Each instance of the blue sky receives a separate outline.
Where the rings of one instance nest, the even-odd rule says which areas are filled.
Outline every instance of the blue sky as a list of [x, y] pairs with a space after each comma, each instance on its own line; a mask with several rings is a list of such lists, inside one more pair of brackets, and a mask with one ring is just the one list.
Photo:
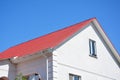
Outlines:
[[82, 21], [93, 17], [96, 17], [100, 23], [107, 35], [119, 53], [120, 53], [120, 36], [119, 38], [120, 32], [120, 1], [118, 0], [47, 0], [49, 1], [45, 0], [0, 0], [0, 52], [1, 52], [12, 46], [16, 45], [29, 40], [40, 36], [54, 31], [71, 25]]

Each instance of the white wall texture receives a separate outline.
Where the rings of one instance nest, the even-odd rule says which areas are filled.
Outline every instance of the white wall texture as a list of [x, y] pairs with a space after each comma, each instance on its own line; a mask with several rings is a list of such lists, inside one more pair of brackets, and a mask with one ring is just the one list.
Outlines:
[[19, 63], [18, 65], [17, 63], [17, 74], [23, 73], [21, 74], [25, 75], [30, 75], [35, 73], [39, 73], [41, 76], [43, 80], [46, 80], [46, 58], [44, 57], [39, 57], [34, 59], [33, 59]]
[[14, 80], [15, 78], [16, 71], [15, 66], [14, 64], [10, 64], [12, 63], [8, 60], [2, 60], [4, 61], [0, 61], [0, 77], [4, 77], [2, 76], [10, 78], [8, 79], [10, 80]]
[[[0, 65], [0, 77], [4, 76], [8, 77], [9, 65], [10, 64], [5, 64], [3, 65], [4, 64]], [[0, 62], [0, 64], [5, 62], [2, 62], [4, 61]]]
[[[58, 76], [57, 80], [69, 80], [69, 73], [76, 74], [81, 76], [82, 80], [120, 80], [120, 69], [114, 60], [111, 56], [108, 50], [101, 39], [100, 38], [98, 33], [96, 33], [96, 32], [92, 26], [93, 25], [89, 25], [88, 27], [72, 38], [65, 43], [54, 51], [53, 54], [57, 55], [57, 60], [56, 58], [57, 64], [57, 71], [56, 75]], [[96, 41], [97, 53], [97, 58], [90, 57], [89, 54], [89, 39], [95, 40]]]

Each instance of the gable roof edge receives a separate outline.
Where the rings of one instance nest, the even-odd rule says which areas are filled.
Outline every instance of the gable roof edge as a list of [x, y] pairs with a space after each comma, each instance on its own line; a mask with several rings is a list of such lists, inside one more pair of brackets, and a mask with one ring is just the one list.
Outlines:
[[[97, 19], [95, 18], [91, 18], [87, 20], [84, 20], [89, 22], [86, 23], [88, 24], [86, 24], [81, 28], [77, 30], [77, 31], [72, 34], [70, 34], [72, 35], [68, 37], [59, 44], [54, 47], [53, 46], [53, 50], [55, 50], [65, 43], [76, 35], [81, 31], [86, 28], [89, 24], [93, 22], [93, 20]], [[73, 26], [78, 25], [82, 22], [77, 23], [70, 26]], [[69, 26], [65, 28], [71, 27]], [[84, 21], [83, 21], [83, 22], [84, 22]]]
[[119, 55], [117, 51], [110, 40], [106, 34], [97, 20], [98, 19], [94, 19], [93, 22], [97, 27], [96, 27], [103, 38], [105, 42], [108, 46], [112, 52], [114, 56], [117, 60], [119, 63], [119, 68], [120, 66], [120, 59]]

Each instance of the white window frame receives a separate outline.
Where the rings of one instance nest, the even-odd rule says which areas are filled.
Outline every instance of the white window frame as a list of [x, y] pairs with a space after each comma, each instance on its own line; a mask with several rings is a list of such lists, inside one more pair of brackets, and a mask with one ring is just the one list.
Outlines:
[[97, 58], [97, 54], [96, 45], [96, 41], [95, 41], [91, 39], [89, 39], [89, 46], [90, 56], [93, 57]]
[[[81, 80], [81, 76], [76, 75], [72, 74], [69, 74], [69, 80], [74, 80], [75, 80], [75, 76], [76, 77], [80, 78], [78, 79]], [[71, 78], [72, 78], [73, 79], [71, 79]]]

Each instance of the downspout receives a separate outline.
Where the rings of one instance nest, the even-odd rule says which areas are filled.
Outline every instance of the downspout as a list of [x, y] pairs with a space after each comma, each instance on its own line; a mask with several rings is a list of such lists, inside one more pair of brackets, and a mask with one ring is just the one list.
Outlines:
[[[14, 70], [15, 68], [14, 76], [12, 73], [14, 80], [16, 77], [17, 72], [16, 69], [17, 71], [16, 66], [18, 64], [13, 63], [9, 57], [8, 61], [12, 64], [10, 65], [14, 65]], [[8, 74], [8, 79], [9, 77], [9, 76], [12, 74]], [[9, 66], [9, 68], [10, 68], [10, 67]]]
[[47, 76], [47, 80], [48, 80], [48, 58], [46, 58], [46, 71], [47, 75], [45, 76]]
[[[46, 80], [48, 80], [48, 56], [46, 56], [46, 54], [43, 54], [44, 57], [46, 58], [46, 77], [47, 77], [47, 79]], [[45, 53], [52, 53], [53, 52], [53, 49], [51, 48], [50, 49], [47, 49], [47, 52], [45, 52]], [[44, 53], [44, 52], [43, 53]]]
[[46, 78], [47, 76], [46, 80], [48, 80], [48, 57], [46, 55], [42, 55], [45, 57], [46, 61]]

